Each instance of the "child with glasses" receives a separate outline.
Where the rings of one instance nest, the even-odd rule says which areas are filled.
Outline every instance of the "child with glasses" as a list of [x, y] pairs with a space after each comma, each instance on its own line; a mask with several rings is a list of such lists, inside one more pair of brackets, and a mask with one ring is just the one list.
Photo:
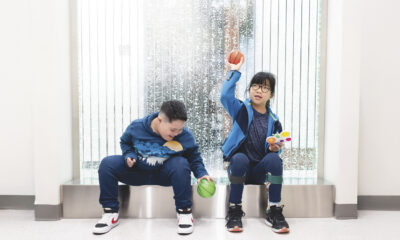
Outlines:
[[277, 116], [271, 111], [270, 104], [270, 100], [274, 95], [276, 81], [273, 74], [265, 72], [260, 72], [254, 75], [248, 89], [250, 98], [242, 102], [235, 97], [236, 84], [239, 80], [241, 75], [239, 71], [244, 61], [243, 57], [240, 62], [236, 65], [231, 64], [231, 70], [228, 74], [222, 88], [220, 100], [225, 109], [232, 119], [232, 128], [222, 147], [224, 159], [225, 163], [229, 164], [227, 169], [230, 182], [230, 194], [229, 199], [230, 205], [228, 211], [226, 227], [229, 232], [242, 232], [243, 227], [241, 219], [245, 215], [242, 209], [242, 196], [244, 184], [265, 184], [269, 190], [269, 207], [266, 213], [266, 224], [271, 227], [274, 232], [281, 233], [285, 233], [289, 232], [289, 226], [282, 213], [283, 208], [280, 204], [281, 199], [282, 179], [283, 167], [282, 160], [279, 155], [282, 147], [282, 143], [274, 144], [270, 144], [266, 142], [266, 138], [277, 132], [282, 132], [282, 127]]

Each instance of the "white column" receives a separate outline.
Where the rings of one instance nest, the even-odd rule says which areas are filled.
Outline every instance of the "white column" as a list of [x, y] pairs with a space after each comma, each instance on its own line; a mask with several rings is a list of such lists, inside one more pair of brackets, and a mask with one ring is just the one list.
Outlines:
[[360, 74], [361, 48], [361, 14], [360, 7], [363, 1], [357, 0], [339, 0], [337, 1], [328, 1], [328, 25], [327, 48], [326, 103], [325, 128], [325, 178], [334, 184], [336, 189], [336, 195], [335, 200], [336, 206], [345, 205], [352, 205], [356, 212], [358, 177], [359, 122]]
[[35, 205], [59, 205], [61, 201], [60, 190], [60, 185], [72, 178], [72, 154], [71, 99], [70, 58], [69, 19], [69, 0], [30, 0], [31, 14], [31, 46], [32, 50], [31, 59], [33, 74], [32, 78], [33, 92], [32, 102], [33, 106], [33, 149], [34, 171]]

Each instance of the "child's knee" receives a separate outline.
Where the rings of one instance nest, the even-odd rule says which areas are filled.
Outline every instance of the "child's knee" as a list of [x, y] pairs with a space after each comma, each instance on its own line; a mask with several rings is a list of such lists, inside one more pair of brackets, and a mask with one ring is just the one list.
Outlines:
[[179, 156], [176, 156], [172, 157], [168, 160], [170, 164], [176, 167], [183, 168], [189, 168], [189, 162], [185, 157]]
[[108, 156], [104, 158], [103, 158], [99, 166], [98, 173], [109, 171], [112, 169], [119, 169], [118, 164], [122, 164], [124, 163], [122, 160], [123, 157], [121, 155], [119, 159], [118, 156]]
[[232, 157], [230, 165], [228, 169], [228, 175], [229, 179], [232, 184], [242, 184], [245, 182], [246, 178], [246, 170], [249, 164], [249, 160], [246, 155], [242, 153], [237, 153], [239, 154], [236, 154]]
[[234, 169], [239, 168], [241, 169], [248, 166], [250, 161], [246, 155], [242, 153], [237, 153], [231, 158], [230, 163], [230, 167]]
[[190, 176], [190, 166], [188, 161], [185, 157], [179, 156], [174, 156], [167, 160], [167, 162], [163, 163], [168, 165], [166, 166], [169, 170], [170, 172], [181, 175], [185, 175], [189, 174]]
[[269, 172], [273, 172], [275, 174], [279, 174], [281, 175], [283, 171], [283, 163], [278, 153], [270, 153], [262, 159], [263, 162]]
[[111, 156], [106, 156], [108, 157], [103, 158], [99, 166], [99, 170], [98, 170], [99, 172], [105, 169], [110, 167], [112, 160]]

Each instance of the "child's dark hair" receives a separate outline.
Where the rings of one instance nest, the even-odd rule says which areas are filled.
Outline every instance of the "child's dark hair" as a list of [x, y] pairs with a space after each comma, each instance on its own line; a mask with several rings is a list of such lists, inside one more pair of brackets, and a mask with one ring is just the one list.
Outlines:
[[[250, 84], [248, 88], [248, 91], [250, 91], [250, 87], [254, 84], [258, 84], [262, 86], [268, 86], [267, 81], [269, 82], [269, 86], [271, 91], [271, 96], [274, 96], [276, 80], [274, 75], [272, 73], [266, 72], [259, 72], [255, 74], [251, 80]], [[266, 104], [266, 106], [270, 107], [270, 100], [268, 100]]]
[[162, 113], [168, 118], [168, 122], [173, 122], [171, 121], [178, 120], [187, 121], [187, 114], [185, 106], [183, 102], [176, 100], [169, 100], [171, 101], [167, 101], [163, 102], [162, 107], [161, 105], [160, 113]]

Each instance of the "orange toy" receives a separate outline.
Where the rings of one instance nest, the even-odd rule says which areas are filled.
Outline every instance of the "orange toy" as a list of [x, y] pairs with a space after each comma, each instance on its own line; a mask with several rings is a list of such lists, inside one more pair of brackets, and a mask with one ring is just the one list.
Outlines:
[[242, 57], [244, 58], [244, 55], [238, 50], [234, 50], [229, 54], [228, 58], [228, 62], [232, 64], [236, 64], [235, 65], [239, 63]]

